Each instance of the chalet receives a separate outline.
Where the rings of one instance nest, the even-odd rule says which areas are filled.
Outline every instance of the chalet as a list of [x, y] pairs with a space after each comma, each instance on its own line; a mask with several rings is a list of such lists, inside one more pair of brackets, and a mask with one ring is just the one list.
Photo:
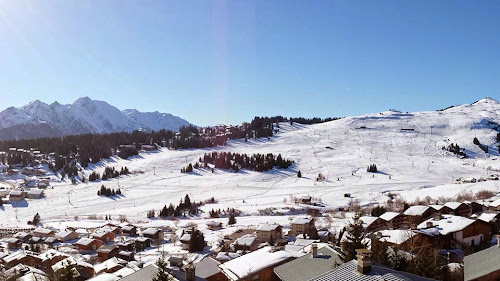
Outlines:
[[460, 249], [465, 245], [474, 246], [489, 243], [491, 239], [491, 232], [489, 227], [478, 221], [459, 216], [449, 215], [442, 215], [444, 216], [428, 219], [417, 226], [419, 232], [433, 237], [440, 242], [435, 244], [442, 244], [442, 247], [446, 249]]
[[100, 247], [97, 251], [97, 255], [100, 262], [101, 260], [101, 262], [117, 256], [120, 251], [119, 247], [115, 245], [110, 245], [112, 246], [104, 246]]
[[137, 227], [132, 225], [124, 225], [126, 226], [122, 226], [121, 229], [122, 233], [131, 236], [136, 236], [137, 234]]
[[472, 214], [472, 208], [470, 205], [460, 202], [446, 202], [444, 206], [448, 207], [453, 210], [453, 215], [465, 217], [470, 217]]
[[155, 145], [142, 145], [141, 148], [143, 151], [153, 151], [157, 150], [157, 146]]
[[10, 238], [5, 241], [7, 244], [7, 248], [10, 249], [17, 249], [21, 247], [22, 245], [22, 241], [20, 239], [14, 238]]
[[398, 212], [385, 212], [385, 213], [379, 216], [379, 218], [383, 220], [385, 223], [387, 228], [391, 229], [395, 229], [399, 228], [403, 226], [405, 220], [405, 216], [402, 214]]
[[78, 280], [86, 280], [95, 275], [94, 267], [90, 264], [76, 259], [72, 257], [69, 257], [65, 259], [58, 262], [51, 267], [52, 271], [54, 274], [54, 280], [59, 281], [58, 277], [60, 276], [62, 271], [70, 264], [73, 268], [73, 276]]
[[493, 211], [500, 211], [500, 198], [495, 200], [494, 201], [489, 203], [488, 206], [488, 210]]
[[150, 238], [144, 237], [139, 237], [134, 240], [135, 245], [135, 248], [136, 252], [144, 251], [146, 249], [152, 246], [152, 241]]
[[426, 206], [418, 205], [417, 205], [409, 207], [407, 210], [404, 211], [405, 219], [405, 228], [410, 228], [414, 229], [420, 223], [431, 216], [435, 212], [433, 208]]
[[41, 268], [46, 269], [50, 268], [55, 264], [58, 262], [63, 260], [69, 257], [67, 254], [57, 251], [53, 249], [49, 249], [49, 250], [39, 255], [39, 256], [41, 260]]
[[80, 238], [75, 244], [75, 245], [79, 251], [84, 252], [90, 252], [95, 251], [101, 247], [102, 246], [102, 242], [100, 240], [89, 238]]
[[25, 193], [22, 191], [17, 189], [15, 190], [11, 190], [9, 194], [9, 201], [13, 202], [17, 202], [25, 200]]
[[48, 237], [43, 240], [43, 243], [49, 245], [49, 246], [53, 246], [55, 244], [60, 242], [61, 240], [55, 237]]
[[33, 235], [39, 237], [53, 237], [55, 234], [56, 233], [52, 230], [44, 228], [37, 228], [33, 231]]
[[274, 268], [280, 265], [290, 261], [303, 255], [303, 254], [281, 250], [278, 250], [270, 246], [268, 246], [255, 251], [229, 261], [219, 266], [224, 275], [231, 281], [248, 280], [270, 281], [275, 280]]
[[120, 251], [118, 254], [118, 258], [128, 261], [133, 261], [134, 259], [134, 253], [131, 251]]
[[64, 242], [77, 239], [79, 238], [79, 236], [75, 231], [68, 229], [61, 231], [56, 233], [55, 236], [57, 238]]
[[325, 242], [326, 243], [330, 241], [334, 238], [334, 236], [328, 229], [324, 228], [319, 230], [318, 231], [318, 236], [321, 242]]
[[3, 258], [3, 262], [5, 266], [9, 267], [13, 267], [19, 264], [22, 264], [36, 268], [42, 267], [41, 266], [41, 258], [35, 253], [28, 251], [17, 251]]
[[151, 264], [147, 266], [119, 280], [122, 281], [130, 281], [149, 280], [153, 280], [153, 278], [157, 275], [158, 271], [158, 269], [156, 265], [155, 264]]
[[28, 240], [28, 244], [35, 244], [43, 242], [43, 239], [45, 238], [34, 236], [33, 236]]
[[310, 229], [311, 228], [315, 227], [315, 221], [313, 218], [303, 217], [296, 217], [298, 218], [294, 218], [291, 222], [291, 229], [288, 235], [295, 236], [302, 234], [308, 234]]
[[129, 241], [125, 241], [118, 243], [117, 244], [121, 252], [122, 251], [133, 251], [134, 249], [135, 242], [132, 240], [127, 240]]
[[496, 234], [499, 233], [500, 229], [500, 214], [498, 213], [489, 213], [485, 212], [487, 213], [483, 213], [476, 219], [480, 222], [487, 224], [490, 228], [492, 234]]
[[288, 251], [301, 252], [305, 252], [308, 247], [313, 245], [314, 243], [318, 243], [321, 241], [317, 239], [309, 239], [301, 238], [297, 238], [293, 243], [289, 243], [286, 245], [285, 246], [285, 250]]
[[113, 257], [111, 258], [106, 260], [94, 266], [95, 274], [106, 273], [113, 273], [123, 268], [127, 263], [126, 261]]
[[486, 206], [481, 202], [471, 201], [464, 201], [465, 204], [469, 205], [472, 209], [472, 213], [481, 213], [485, 211], [486, 210]]
[[236, 251], [240, 250], [245, 251], [255, 251], [258, 247], [259, 243], [258, 238], [250, 234], [241, 237], [237, 239], [231, 245], [234, 249]]
[[421, 235], [411, 230], [399, 229], [393, 230], [390, 229], [378, 231], [370, 235], [371, 241], [373, 246], [377, 242], [382, 242], [387, 243], [393, 248], [403, 249], [405, 250], [411, 247], [413, 242], [417, 242], [416, 236]]
[[210, 221], [206, 223], [208, 229], [213, 230], [218, 230], [222, 228], [222, 222], [221, 222]]
[[179, 268], [183, 266], [183, 258], [175, 256], [170, 256], [168, 259], [168, 261], [170, 266], [174, 266], [179, 267]]
[[360, 219], [362, 222], [363, 227], [367, 232], [371, 232], [386, 228], [386, 222], [382, 219], [378, 217], [368, 216], [361, 216]]
[[304, 204], [311, 204], [312, 202], [312, 197], [310, 196], [303, 196], [300, 198], [300, 202]]
[[267, 242], [271, 244], [272, 245], [283, 238], [282, 226], [278, 224], [259, 224], [259, 225], [256, 230], [257, 234], [257, 238], [259, 243]]
[[219, 269], [220, 262], [210, 257], [205, 258], [199, 262], [193, 265], [195, 271], [194, 272], [195, 276], [204, 280], [211, 281], [226, 281], [228, 280], [226, 276], [222, 273], [220, 267]]
[[143, 236], [151, 239], [153, 243], [158, 245], [161, 244], [164, 239], [164, 233], [161, 229], [157, 228], [149, 228], [145, 230], [142, 233]]
[[317, 217], [321, 215], [320, 209], [316, 208], [307, 208], [306, 213], [309, 216], [313, 217]]
[[24, 242], [28, 242], [33, 236], [34, 235], [24, 232], [20, 232], [16, 233], [13, 237], [19, 239]]
[[115, 235], [113, 232], [104, 230], [102, 229], [98, 229], [92, 234], [92, 238], [102, 241], [103, 243], [107, 243], [112, 241], [115, 239]]
[[342, 264], [343, 262], [339, 254], [334, 250], [328, 246], [319, 247], [314, 243], [311, 248], [311, 253], [308, 254], [274, 268], [274, 272], [278, 278], [277, 280], [288, 281], [309, 280], [315, 277], [331, 270], [334, 266]]
[[434, 208], [435, 213], [446, 214], [454, 214], [454, 210], [453, 210], [447, 206], [443, 205], [435, 204], [429, 205], [433, 210]]
[[486, 249], [464, 257], [464, 281], [470, 281], [474, 280], [479, 281], [500, 280], [500, 263], [498, 262], [498, 258], [500, 255], [500, 239], [497, 239], [497, 245], [490, 247]]
[[44, 195], [44, 190], [40, 189], [31, 189], [27, 192], [26, 196], [27, 198], [32, 199], [39, 199], [43, 197]]

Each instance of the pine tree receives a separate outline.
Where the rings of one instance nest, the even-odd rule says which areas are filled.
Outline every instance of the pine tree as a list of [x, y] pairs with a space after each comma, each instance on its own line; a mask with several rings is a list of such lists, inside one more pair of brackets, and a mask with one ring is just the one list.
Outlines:
[[37, 212], [36, 215], [34, 217], [32, 223], [33, 221], [33, 225], [35, 225], [35, 226], [39, 224], [41, 219], [40, 220], [40, 216]]
[[235, 212], [233, 211], [232, 211], [229, 216], [228, 221], [228, 225], [232, 225], [236, 224]]
[[3, 201], [1, 197], [0, 198], [0, 207], [3, 206]]
[[167, 263], [166, 263], [164, 255], [162, 255], [158, 260], [156, 263], [158, 270], [157, 274], [152, 278], [152, 281], [169, 281], [174, 280], [172, 275], [171, 275], [169, 270], [167, 267]]
[[301, 171], [299, 170], [297, 174], [297, 177], [300, 178], [302, 177]]
[[352, 260], [356, 258], [356, 249], [366, 248], [367, 244], [364, 240], [366, 236], [365, 235], [361, 220], [360, 219], [361, 214], [356, 213], [353, 218], [351, 223], [345, 228], [344, 236], [346, 237], [346, 241], [344, 243], [344, 248], [345, 260], [346, 262]]

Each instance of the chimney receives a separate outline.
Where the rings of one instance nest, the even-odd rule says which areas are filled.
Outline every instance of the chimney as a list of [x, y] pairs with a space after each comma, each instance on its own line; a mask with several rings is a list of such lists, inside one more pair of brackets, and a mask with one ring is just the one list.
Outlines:
[[495, 235], [493, 236], [497, 238], [497, 247], [500, 248], [500, 235], [496, 234], [498, 235]]
[[312, 255], [313, 257], [317, 257], [318, 253], [318, 248], [317, 244], [312, 244]]
[[190, 264], [187, 264], [185, 268], [185, 275], [186, 281], [195, 281], [196, 276], [195, 275], [195, 269], [194, 265]]
[[357, 271], [361, 274], [368, 274], [371, 270], [371, 259], [372, 251], [371, 251], [367, 249], [356, 249], [357, 265]]
[[442, 214], [440, 212], [436, 212], [434, 215], [434, 220], [437, 221], [442, 219]]

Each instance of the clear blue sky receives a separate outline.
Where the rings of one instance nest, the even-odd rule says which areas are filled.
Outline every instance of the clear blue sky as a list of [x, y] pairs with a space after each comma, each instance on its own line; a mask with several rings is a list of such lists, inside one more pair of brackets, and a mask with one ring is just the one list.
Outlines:
[[313, 116], [342, 116], [381, 111], [393, 108], [405, 111], [432, 110], [454, 104], [469, 103], [486, 96], [500, 99], [500, 1], [421, 0], [417, 1], [386, 0], [268, 1], [192, 1], [56, 0], [46, 1], [0, 0], [0, 107], [21, 106], [35, 99], [50, 102], [69, 103], [82, 96], [106, 101], [121, 109], [134, 108], [143, 111], [170, 112], [198, 125], [247, 121], [256, 115]]

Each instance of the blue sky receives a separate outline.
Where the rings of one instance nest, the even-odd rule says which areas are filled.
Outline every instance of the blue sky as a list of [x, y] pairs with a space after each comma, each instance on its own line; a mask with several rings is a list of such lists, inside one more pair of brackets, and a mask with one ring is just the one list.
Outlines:
[[405, 111], [432, 110], [454, 104], [469, 103], [486, 96], [500, 98], [500, 1], [436, 1], [364, 0], [293, 1], [193, 1], [56, 0], [48, 1], [0, 0], [0, 107], [21, 106], [36, 98], [49, 103], [56, 101], [69, 103], [83, 96], [106, 101], [121, 109], [134, 108], [143, 111], [170, 112], [198, 125], [222, 123], [238, 123], [249, 120], [255, 115], [314, 116], [345, 116], [385, 110], [393, 108]]

